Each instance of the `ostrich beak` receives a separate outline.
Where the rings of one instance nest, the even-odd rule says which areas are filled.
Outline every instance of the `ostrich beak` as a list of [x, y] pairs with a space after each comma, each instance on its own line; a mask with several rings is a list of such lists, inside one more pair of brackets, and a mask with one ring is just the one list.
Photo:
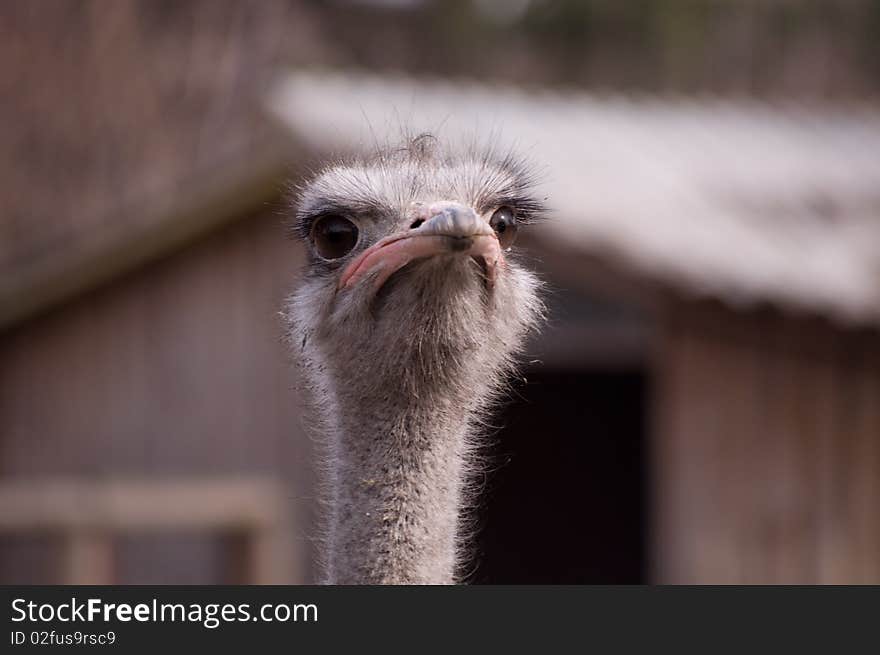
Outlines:
[[379, 289], [393, 273], [412, 261], [437, 255], [453, 253], [471, 257], [484, 263], [488, 286], [494, 285], [497, 265], [504, 263], [500, 245], [494, 230], [472, 208], [453, 202], [438, 202], [428, 206], [417, 205], [411, 216], [417, 227], [382, 239], [360, 254], [344, 270], [338, 284], [338, 289], [351, 288], [371, 272], [378, 271], [374, 288]]

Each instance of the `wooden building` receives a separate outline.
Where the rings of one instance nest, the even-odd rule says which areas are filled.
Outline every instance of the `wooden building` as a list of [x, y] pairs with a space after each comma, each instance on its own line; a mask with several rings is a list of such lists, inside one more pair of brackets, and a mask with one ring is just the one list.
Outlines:
[[247, 144], [130, 212], [117, 229], [86, 229], [0, 280], [0, 577], [5, 581], [221, 582], [310, 580], [312, 489], [309, 442], [304, 434], [276, 313], [302, 262], [300, 247], [283, 237], [282, 179], [299, 174], [300, 165], [395, 134], [401, 120], [454, 135], [489, 129], [513, 140], [542, 167], [553, 219], [522, 234], [525, 256], [549, 283], [550, 322], [528, 348], [523, 381], [500, 417], [472, 582], [880, 582], [880, 117], [873, 111], [790, 110], [754, 104], [593, 96], [400, 78], [305, 74], [288, 77], [268, 102], [293, 135]]
[[[499, 440], [511, 455], [498, 472], [498, 489], [489, 501], [483, 542], [485, 579], [537, 581], [652, 581], [681, 583], [880, 582], [880, 112], [869, 107], [806, 107], [720, 99], [605, 96], [390, 76], [292, 75], [271, 98], [276, 114], [315, 149], [356, 150], [399, 130], [389, 115], [453, 136], [487, 133], [514, 143], [537, 162], [554, 217], [526, 234], [526, 250], [550, 283], [551, 322], [530, 351], [537, 362], [526, 370], [525, 405], [513, 403]], [[492, 563], [513, 549], [508, 569]], [[523, 557], [543, 565], [522, 566]]]

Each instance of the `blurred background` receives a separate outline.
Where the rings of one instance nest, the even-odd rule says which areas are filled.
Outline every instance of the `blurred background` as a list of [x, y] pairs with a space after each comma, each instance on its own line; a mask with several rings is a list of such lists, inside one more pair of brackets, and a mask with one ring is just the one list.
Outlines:
[[286, 237], [283, 191], [329, 156], [356, 152], [409, 126], [513, 142], [535, 161], [554, 216], [520, 234], [526, 259], [549, 283], [550, 324], [529, 346], [522, 377], [498, 418], [470, 583], [880, 583], [880, 0], [705, 0], [452, 0], [222, 1], [54, 0], [0, 4], [0, 583], [303, 583], [313, 581], [314, 474], [278, 313], [304, 262], [301, 246]]

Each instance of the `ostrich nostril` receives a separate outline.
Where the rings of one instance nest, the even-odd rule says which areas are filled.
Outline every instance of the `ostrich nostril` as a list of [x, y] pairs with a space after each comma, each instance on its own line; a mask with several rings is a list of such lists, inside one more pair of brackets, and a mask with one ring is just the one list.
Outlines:
[[424, 219], [420, 218], [419, 218], [412, 223], [410, 227], [412, 229], [416, 229], [421, 226], [424, 222]]

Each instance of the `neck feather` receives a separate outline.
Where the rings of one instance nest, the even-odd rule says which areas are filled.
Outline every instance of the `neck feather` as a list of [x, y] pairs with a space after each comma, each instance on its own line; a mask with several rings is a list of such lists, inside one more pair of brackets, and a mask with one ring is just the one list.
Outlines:
[[455, 581], [463, 489], [469, 457], [469, 412], [467, 407], [453, 407], [439, 400], [407, 402], [386, 398], [359, 399], [360, 411], [351, 412], [352, 420], [342, 424], [336, 432], [330, 460], [331, 510], [328, 538], [328, 576], [330, 582], [338, 584], [446, 584]]

